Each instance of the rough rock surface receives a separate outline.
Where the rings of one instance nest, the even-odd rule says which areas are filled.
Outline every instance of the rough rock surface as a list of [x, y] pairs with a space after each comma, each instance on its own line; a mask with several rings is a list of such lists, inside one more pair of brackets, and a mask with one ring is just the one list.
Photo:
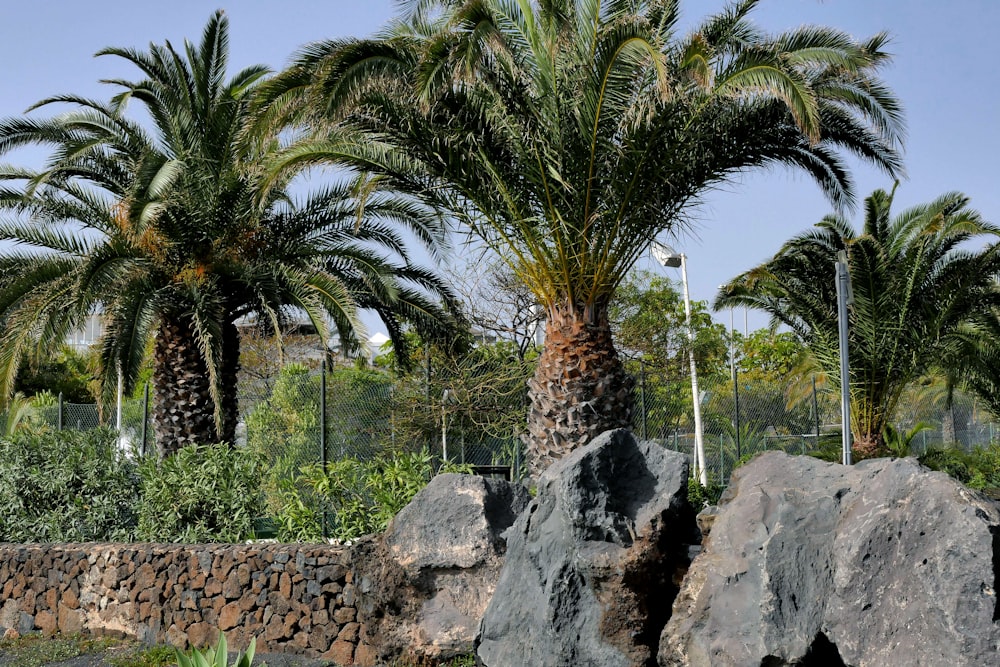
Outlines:
[[659, 665], [699, 667], [813, 665], [883, 667], [888, 665], [963, 666], [998, 664], [999, 637], [997, 592], [1000, 515], [991, 503], [943, 474], [925, 470], [913, 459], [865, 461], [850, 467], [774, 452], [762, 455], [734, 474], [710, 533], [687, 574], [660, 642]]
[[537, 495], [509, 532], [507, 555], [496, 592], [483, 619], [477, 643], [477, 656], [486, 667], [532, 666], [541, 667], [592, 665], [604, 667], [654, 665], [660, 632], [666, 622], [677, 586], [674, 580], [689, 563], [688, 545], [698, 539], [693, 513], [686, 499], [688, 457], [649, 442], [637, 442], [627, 430], [610, 431], [552, 465], [539, 479]]
[[445, 659], [470, 652], [481, 617], [493, 593], [506, 547], [502, 534], [528, 504], [529, 496], [525, 487], [502, 480], [467, 475], [445, 474], [438, 476], [414, 497], [413, 501], [396, 515], [384, 535], [357, 543], [354, 554], [354, 564], [358, 585], [358, 609], [362, 639], [373, 648], [378, 658], [386, 661], [401, 660], [421, 663]]

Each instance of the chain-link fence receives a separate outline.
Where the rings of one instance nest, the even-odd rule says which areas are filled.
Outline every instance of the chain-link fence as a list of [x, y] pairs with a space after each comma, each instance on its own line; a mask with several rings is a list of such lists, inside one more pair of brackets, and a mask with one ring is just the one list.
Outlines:
[[[526, 381], [534, 367], [510, 349], [498, 346], [475, 351], [459, 360], [442, 357], [423, 360], [415, 371], [402, 375], [383, 369], [339, 367], [328, 370], [294, 363], [271, 378], [241, 384], [238, 443], [263, 456], [275, 477], [294, 477], [303, 466], [351, 457], [365, 460], [398, 452], [427, 450], [437, 458], [501, 470], [516, 478], [525, 470], [521, 440], [527, 413]], [[794, 389], [780, 383], [736, 375], [736, 379], [701, 378], [699, 394], [706, 466], [711, 479], [724, 482], [739, 461], [762, 451], [779, 449], [793, 453], [807, 453], [826, 443], [839, 444], [839, 394], [814, 385]], [[637, 364], [633, 429], [640, 438], [655, 440], [672, 449], [693, 453], [695, 440], [694, 407], [690, 377], [665, 374]], [[990, 444], [1000, 437], [1000, 428], [972, 397], [956, 394], [950, 404], [905, 396], [894, 422], [901, 431], [918, 430], [911, 443], [918, 453], [932, 446], [957, 443], [967, 449]], [[54, 426], [76, 430], [116, 424], [116, 410], [102, 415], [94, 405], [59, 404], [36, 408], [40, 418]], [[153, 449], [153, 434], [148, 399], [126, 400], [122, 412], [122, 440], [144, 451]]]

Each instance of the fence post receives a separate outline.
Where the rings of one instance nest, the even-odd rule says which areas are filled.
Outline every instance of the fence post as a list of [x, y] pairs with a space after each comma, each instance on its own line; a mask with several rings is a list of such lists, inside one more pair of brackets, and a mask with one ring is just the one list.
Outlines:
[[813, 405], [815, 425], [815, 432], [816, 440], [814, 446], [818, 447], [820, 435], [820, 420], [818, 410], [818, 402], [816, 384], [816, 378], [814, 374], [812, 377], [812, 389]]
[[740, 409], [738, 383], [738, 372], [734, 363], [732, 370], [733, 375], [734, 393], [735, 430], [736, 448], [736, 457], [737, 463], [741, 458], [741, 430]]
[[149, 397], [149, 384], [148, 380], [144, 385], [143, 414], [142, 416], [141, 439], [140, 453], [145, 458], [146, 452], [147, 425], [149, 410], [148, 411]]
[[57, 413], [57, 430], [60, 431], [63, 429], [63, 392], [60, 392], [58, 396]]
[[[325, 354], [321, 364], [320, 405], [320, 412], [319, 416], [320, 426], [320, 436], [321, 464], [324, 476], [327, 474], [326, 420], [326, 372], [327, 364]], [[325, 506], [322, 515], [322, 535], [325, 540], [328, 536], [327, 513]]]
[[646, 398], [645, 395], [645, 379], [644, 362], [640, 357], [640, 398], [641, 420], [641, 436], [642, 440], [646, 440], [647, 436]]

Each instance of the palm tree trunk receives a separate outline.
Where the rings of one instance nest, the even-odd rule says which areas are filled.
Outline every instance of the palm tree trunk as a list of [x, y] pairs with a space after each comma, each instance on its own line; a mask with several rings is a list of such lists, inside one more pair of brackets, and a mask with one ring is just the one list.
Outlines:
[[240, 343], [239, 332], [234, 323], [228, 322], [223, 325], [222, 348], [222, 355], [220, 367], [221, 417], [220, 433], [219, 441], [234, 444], [236, 440], [236, 429], [239, 417], [238, 390], [238, 375], [240, 368]]
[[214, 403], [211, 398], [210, 381], [204, 358], [196, 341], [193, 323], [189, 316], [163, 317], [159, 328], [154, 351], [154, 377], [156, 389], [154, 399], [154, 427], [159, 456], [165, 457], [190, 444], [207, 444], [219, 441], [214, 415]]
[[549, 308], [545, 344], [533, 378], [529, 382], [529, 400], [528, 432], [525, 438], [527, 453], [532, 475], [537, 477], [553, 462], [607, 430], [630, 426], [632, 411], [632, 389], [634, 381], [626, 372], [614, 348], [606, 305], [595, 309], [590, 315], [581, 307], [563, 306]]

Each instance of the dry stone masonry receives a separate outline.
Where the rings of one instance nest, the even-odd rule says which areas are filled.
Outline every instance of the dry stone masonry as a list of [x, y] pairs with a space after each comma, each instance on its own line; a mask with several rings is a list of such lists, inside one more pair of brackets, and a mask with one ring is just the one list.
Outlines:
[[150, 642], [203, 646], [214, 643], [221, 628], [234, 648], [244, 648], [252, 637], [257, 637], [258, 651], [282, 652], [324, 657], [340, 664], [369, 663], [370, 648], [360, 643], [349, 549], [319, 545], [268, 545], [53, 544], [31, 545], [0, 544], [0, 634], [16, 632], [124, 634]]

